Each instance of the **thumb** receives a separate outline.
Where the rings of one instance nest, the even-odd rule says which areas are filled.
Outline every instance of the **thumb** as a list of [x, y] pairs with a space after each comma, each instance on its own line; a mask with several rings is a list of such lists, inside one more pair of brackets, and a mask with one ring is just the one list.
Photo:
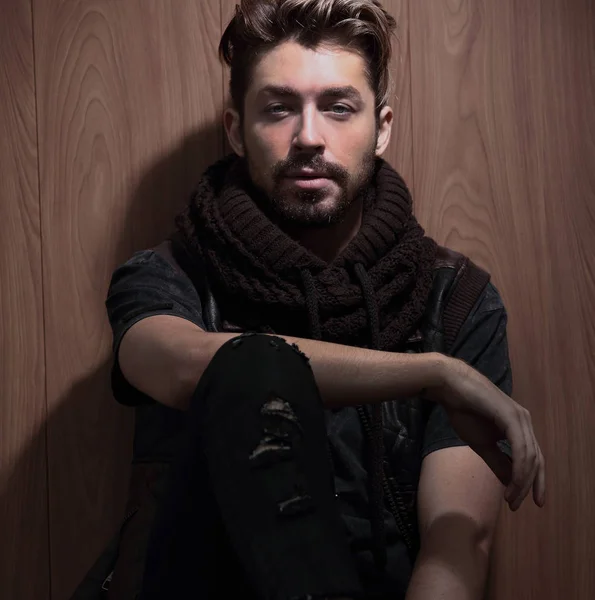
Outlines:
[[496, 444], [491, 444], [487, 445], [472, 445], [471, 447], [484, 461], [490, 468], [504, 486], [508, 486], [512, 477], [512, 461], [507, 454], [501, 451]]

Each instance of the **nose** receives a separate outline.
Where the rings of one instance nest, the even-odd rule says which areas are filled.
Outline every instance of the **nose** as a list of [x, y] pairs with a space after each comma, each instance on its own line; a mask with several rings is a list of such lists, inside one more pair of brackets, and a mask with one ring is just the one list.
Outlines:
[[317, 110], [305, 108], [298, 120], [297, 130], [294, 137], [294, 148], [301, 151], [306, 150], [314, 150], [319, 151], [324, 149], [325, 145], [322, 133], [322, 128], [321, 117]]

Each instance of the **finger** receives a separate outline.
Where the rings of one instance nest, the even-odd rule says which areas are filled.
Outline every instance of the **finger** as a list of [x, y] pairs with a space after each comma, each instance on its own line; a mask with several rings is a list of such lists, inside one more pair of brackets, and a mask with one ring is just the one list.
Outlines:
[[522, 488], [518, 494], [510, 503], [510, 507], [513, 512], [518, 510], [529, 493], [534, 484], [538, 470], [538, 463], [537, 459], [529, 459], [527, 464], [532, 464], [532, 468], [527, 473], [525, 482]]
[[506, 454], [502, 452], [496, 444], [492, 445], [471, 446], [474, 451], [480, 456], [500, 481], [505, 487], [510, 483], [512, 475], [512, 463], [510, 459]]
[[529, 412], [521, 408], [519, 409], [519, 417], [521, 424], [526, 446], [525, 462], [522, 481], [521, 485], [517, 489], [517, 493], [511, 498], [509, 503], [511, 510], [515, 511], [519, 508], [530, 489], [534, 480], [536, 468], [536, 462], [537, 458], [534, 438], [530, 418]]
[[545, 460], [540, 449], [539, 451], [539, 463], [536, 477], [533, 490], [534, 500], [538, 506], [543, 507], [545, 504], [546, 484], [545, 479]]
[[508, 503], [514, 502], [522, 488], [527, 468], [526, 462], [527, 448], [527, 442], [524, 429], [524, 424], [520, 412], [516, 409], [507, 415], [506, 426], [504, 432], [511, 445], [512, 451], [512, 477], [507, 487], [505, 498]]
[[538, 471], [538, 461], [535, 459], [533, 468], [528, 475], [527, 480], [525, 485], [515, 500], [511, 503], [510, 507], [513, 512], [517, 511], [520, 507], [527, 496], [532, 487], [534, 486]]
[[510, 508], [514, 511], [518, 510], [532, 487], [535, 480], [539, 464], [538, 459], [538, 446], [534, 434], [530, 414], [525, 410], [521, 410], [521, 419], [524, 424], [523, 429], [526, 439], [527, 450], [526, 459], [526, 469], [523, 484], [517, 496], [510, 502]]

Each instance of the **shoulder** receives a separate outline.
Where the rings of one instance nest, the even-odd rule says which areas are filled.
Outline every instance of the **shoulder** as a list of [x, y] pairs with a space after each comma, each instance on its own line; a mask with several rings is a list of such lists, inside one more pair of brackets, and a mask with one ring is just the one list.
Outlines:
[[[456, 288], [463, 288], [469, 292], [474, 291], [478, 294], [484, 290], [490, 280], [490, 274], [485, 270], [473, 262], [470, 258], [463, 254], [443, 246], [438, 246], [433, 268], [434, 268], [434, 287], [444, 281], [443, 285], [447, 284], [453, 288], [448, 290], [454, 292]], [[465, 284], [462, 286], [458, 285], [461, 283]]]
[[124, 335], [133, 324], [147, 317], [158, 315], [170, 315], [184, 318], [205, 329], [202, 311], [202, 303], [197, 291], [192, 282], [185, 273], [175, 267], [161, 254], [153, 248], [135, 252], [130, 258], [116, 268], [113, 273], [105, 301], [105, 305], [114, 336], [114, 351], [116, 351]]
[[478, 325], [491, 313], [494, 320], [498, 320], [505, 312], [503, 301], [495, 286], [491, 282], [489, 273], [475, 264], [469, 257], [439, 245], [434, 265], [433, 283], [427, 305], [425, 324], [429, 331], [441, 331], [439, 346], [445, 351], [452, 349], [457, 339], [461, 340], [461, 334], [467, 333]]
[[446, 335], [455, 334], [469, 315], [478, 301], [487, 294], [494, 295], [495, 291], [490, 285], [490, 274], [472, 261], [469, 257], [445, 247], [438, 246], [434, 267], [433, 283], [428, 301], [429, 310], [434, 316], [434, 320], [440, 318], [443, 322]]
[[[492, 282], [490, 273], [477, 265], [468, 257], [463, 254], [442, 246], [438, 246], [434, 267], [434, 287], [445, 284], [440, 278], [444, 276], [444, 271], [450, 272], [447, 281], [449, 289], [445, 290], [447, 294], [452, 294], [463, 285], [467, 288], [460, 291], [462, 295], [474, 294], [474, 302], [469, 312], [489, 312], [497, 310], [505, 310], [504, 303], [498, 290]], [[454, 300], [451, 295], [444, 300]]]
[[124, 311], [127, 315], [132, 310], [140, 312], [150, 309], [154, 311], [161, 307], [179, 306], [194, 313], [201, 308], [201, 300], [197, 290], [191, 280], [184, 271], [178, 268], [159, 251], [159, 247], [138, 250], [124, 262], [115, 268], [112, 274], [106, 298], [106, 304], [110, 318]]
[[137, 271], [148, 273], [152, 271], [175, 273], [177, 271], [170, 262], [161, 253], [157, 251], [158, 246], [154, 248], [141, 249], [135, 252], [126, 260], [118, 265], [113, 272], [112, 276], [120, 274], [124, 272]]
[[438, 245], [435, 259], [434, 268], [436, 270], [443, 268], [447, 268], [456, 269], [460, 264], [466, 260], [470, 260], [465, 255], [446, 247]]
[[479, 298], [470, 316], [471, 317], [480, 314], [495, 312], [501, 312], [505, 313], [506, 309], [501, 295], [499, 291], [493, 283], [490, 281]]
[[172, 255], [169, 242], [163, 242], [157, 246], [136, 251], [127, 260], [116, 267], [112, 274], [110, 284], [110, 291], [115, 287], [128, 286], [157, 285], [161, 282], [187, 291], [196, 293], [193, 283], [186, 273], [179, 266]]

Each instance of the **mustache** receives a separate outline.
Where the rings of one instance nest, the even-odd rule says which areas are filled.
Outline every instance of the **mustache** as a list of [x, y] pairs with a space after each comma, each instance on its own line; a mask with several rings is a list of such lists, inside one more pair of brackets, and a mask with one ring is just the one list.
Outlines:
[[316, 159], [316, 160], [295, 158], [284, 161], [275, 166], [273, 175], [275, 180], [279, 181], [289, 173], [297, 170], [306, 169], [321, 173], [325, 176], [340, 181], [344, 181], [348, 180], [349, 175], [347, 170], [341, 166]]

